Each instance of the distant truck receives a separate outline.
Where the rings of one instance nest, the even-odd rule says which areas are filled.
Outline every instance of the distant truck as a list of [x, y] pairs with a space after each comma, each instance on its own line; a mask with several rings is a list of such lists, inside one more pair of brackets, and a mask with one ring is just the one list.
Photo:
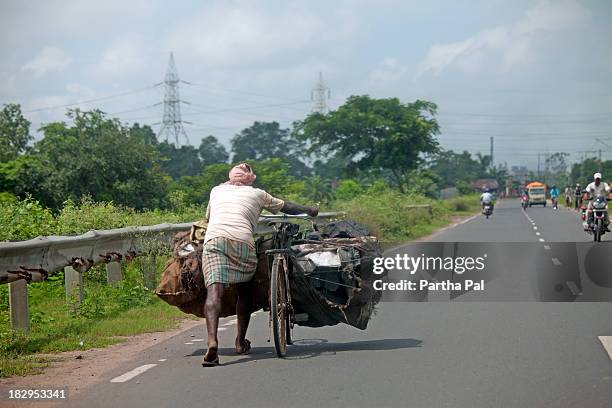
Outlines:
[[530, 208], [533, 205], [542, 205], [546, 208], [546, 185], [542, 183], [538, 182], [532, 182], [528, 184], [527, 183], [526, 188], [529, 196], [529, 200], [528, 204]]

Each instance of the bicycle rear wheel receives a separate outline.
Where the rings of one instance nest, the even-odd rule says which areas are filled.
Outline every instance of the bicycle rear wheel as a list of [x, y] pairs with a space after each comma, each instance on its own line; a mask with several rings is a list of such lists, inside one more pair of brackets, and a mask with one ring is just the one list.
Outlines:
[[286, 285], [285, 278], [286, 274], [285, 272], [286, 262], [282, 255], [278, 255], [274, 258], [271, 270], [270, 295], [270, 315], [272, 322], [272, 328], [275, 347], [277, 356], [282, 358], [286, 355], [287, 337], [289, 330], [288, 324], [287, 301]]

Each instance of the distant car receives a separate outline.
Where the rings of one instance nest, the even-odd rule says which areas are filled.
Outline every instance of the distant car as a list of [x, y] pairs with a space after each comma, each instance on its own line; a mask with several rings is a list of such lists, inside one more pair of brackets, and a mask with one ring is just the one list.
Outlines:
[[545, 187], [528, 187], [529, 203], [529, 208], [533, 205], [542, 205], [546, 208], [546, 191]]

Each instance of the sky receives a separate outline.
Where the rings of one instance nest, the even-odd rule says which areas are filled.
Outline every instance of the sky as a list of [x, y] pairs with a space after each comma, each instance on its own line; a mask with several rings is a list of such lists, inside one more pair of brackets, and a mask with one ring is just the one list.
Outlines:
[[331, 96], [327, 103], [331, 110], [338, 107], [351, 95], [367, 94], [377, 98], [396, 97], [407, 103], [422, 98], [437, 103], [441, 133], [438, 137], [443, 149], [489, 154], [489, 137], [494, 136], [494, 163], [536, 168], [538, 158], [558, 151], [570, 153], [572, 161], [601, 153], [604, 159], [612, 159], [612, 1], [565, 0], [377, 1], [193, 1], [125, 0], [87, 1], [78, 0], [0, 1], [0, 103], [20, 103], [35, 132], [41, 123], [65, 120], [67, 105], [84, 109], [99, 108], [126, 123], [147, 123], [158, 131], [162, 115], [163, 86], [153, 86], [163, 81], [171, 51], [181, 80], [182, 113], [190, 143], [199, 146], [200, 139], [212, 133], [227, 147], [232, 136], [255, 121], [277, 121], [288, 127], [295, 120], [303, 119], [312, 109], [311, 92], [321, 71]]

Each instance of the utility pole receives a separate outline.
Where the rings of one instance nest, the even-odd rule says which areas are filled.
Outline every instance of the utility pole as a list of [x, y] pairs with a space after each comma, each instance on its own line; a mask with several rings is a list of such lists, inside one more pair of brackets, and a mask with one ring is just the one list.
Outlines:
[[319, 76], [318, 81], [316, 85], [311, 92], [311, 99], [314, 103], [313, 102], [312, 112], [317, 113], [326, 114], [329, 110], [326, 100], [330, 99], [331, 91], [329, 87], [327, 87], [323, 80], [322, 72], [319, 72]]
[[545, 185], [549, 174], [550, 170], [550, 155], [547, 151], [544, 156], [545, 157], [545, 161], [544, 166], [545, 164], [544, 177], [543, 176]]
[[490, 165], [492, 171], [494, 168], [494, 138], [492, 135], [490, 138]]
[[537, 161], [537, 171], [538, 179], [542, 178], [541, 177], [540, 170], [540, 152], [538, 152]]
[[164, 136], [167, 143], [169, 135], [174, 136], [177, 147], [179, 144], [179, 137], [183, 136], [188, 144], [189, 140], [184, 128], [180, 110], [181, 101], [179, 91], [179, 84], [180, 80], [176, 68], [174, 60], [173, 53], [170, 53], [169, 61], [164, 81], [165, 89], [164, 101], [163, 102], [164, 108], [163, 117], [159, 133], [160, 138]]

